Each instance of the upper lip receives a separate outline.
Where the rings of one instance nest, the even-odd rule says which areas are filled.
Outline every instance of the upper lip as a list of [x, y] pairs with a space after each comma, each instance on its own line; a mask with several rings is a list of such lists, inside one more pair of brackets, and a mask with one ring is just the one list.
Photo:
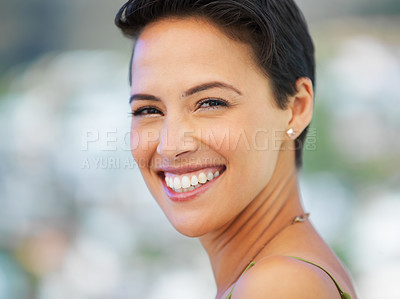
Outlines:
[[203, 169], [212, 168], [221, 168], [226, 167], [222, 164], [218, 165], [191, 165], [178, 167], [172, 166], [165, 166], [154, 169], [159, 173], [166, 173], [181, 174], [189, 173], [198, 171]]

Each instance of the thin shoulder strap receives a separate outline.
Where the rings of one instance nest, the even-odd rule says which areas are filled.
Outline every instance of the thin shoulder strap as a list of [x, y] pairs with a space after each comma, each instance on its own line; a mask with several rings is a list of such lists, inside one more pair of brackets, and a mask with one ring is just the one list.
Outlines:
[[[317, 267], [325, 272], [332, 280], [335, 284], [340, 294], [342, 299], [351, 299], [351, 296], [347, 293], [342, 290], [340, 286], [331, 274], [326, 270], [320, 266], [314, 263], [304, 259], [298, 257], [290, 256], [291, 257], [298, 260], [305, 262]], [[253, 262], [250, 263], [241, 275], [240, 277], [241, 277], [252, 267], [257, 263], [253, 261]], [[235, 287], [235, 285], [234, 285], [231, 290], [230, 292], [225, 299], [231, 299], [231, 297]]]
[[[251, 262], [243, 272], [239, 278], [239, 279], [252, 267], [257, 263], [253, 261], [254, 262]], [[232, 287], [232, 288], [230, 292], [226, 298], [224, 299], [231, 299], [232, 294], [236, 284]]]
[[320, 266], [314, 263], [304, 259], [298, 257], [290, 256], [291, 257], [298, 260], [302, 261], [317, 267], [325, 272], [332, 280], [335, 284], [340, 294], [342, 299], [351, 299], [351, 296], [347, 293], [343, 291], [337, 282], [331, 274], [326, 270]]

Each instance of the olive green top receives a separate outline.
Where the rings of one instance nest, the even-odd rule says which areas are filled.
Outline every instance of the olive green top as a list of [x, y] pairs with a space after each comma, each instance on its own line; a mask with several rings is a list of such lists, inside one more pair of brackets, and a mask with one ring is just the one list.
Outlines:
[[[351, 299], [351, 296], [343, 291], [337, 282], [329, 272], [320, 266], [316, 264], [309, 261], [305, 260], [301, 258], [295, 257], [292, 256], [292, 258], [308, 263], [321, 269], [322, 270], [332, 279], [336, 286], [340, 294], [342, 299]], [[251, 262], [244, 271], [241, 275], [242, 276], [252, 267], [256, 264], [255, 262]], [[231, 298], [235, 285], [231, 290], [227, 297], [224, 299], [229, 299]]]

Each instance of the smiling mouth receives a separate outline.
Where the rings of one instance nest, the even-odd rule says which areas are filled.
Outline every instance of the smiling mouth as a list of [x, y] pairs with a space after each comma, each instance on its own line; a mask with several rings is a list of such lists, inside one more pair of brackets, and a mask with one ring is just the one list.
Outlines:
[[224, 166], [218, 166], [214, 167], [209, 167], [193, 172], [181, 174], [177, 174], [172, 172], [161, 172], [160, 174], [161, 178], [165, 181], [165, 185], [172, 191], [175, 193], [188, 193], [193, 191], [205, 185], [219, 177], [225, 170], [227, 168]]

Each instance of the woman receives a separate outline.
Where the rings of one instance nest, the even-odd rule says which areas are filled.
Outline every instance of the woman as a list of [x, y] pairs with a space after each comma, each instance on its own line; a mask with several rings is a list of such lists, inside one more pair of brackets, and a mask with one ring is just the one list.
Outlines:
[[116, 25], [135, 41], [131, 64], [132, 153], [152, 194], [174, 227], [183, 234], [199, 238], [209, 256], [217, 285], [217, 298], [325, 298], [356, 298], [350, 278], [334, 254], [315, 231], [301, 205], [296, 170], [301, 164], [302, 146], [313, 111], [314, 49], [303, 16], [292, 0], [130, 0], [122, 7], [116, 17]]

